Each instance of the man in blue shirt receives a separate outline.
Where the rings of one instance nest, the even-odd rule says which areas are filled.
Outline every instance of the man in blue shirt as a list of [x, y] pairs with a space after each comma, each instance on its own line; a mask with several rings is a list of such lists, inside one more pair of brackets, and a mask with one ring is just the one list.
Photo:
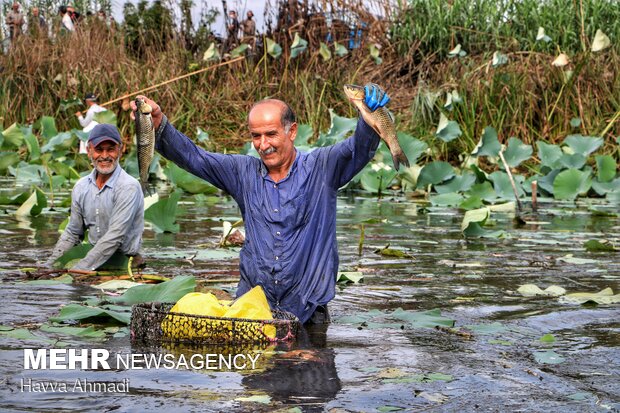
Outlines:
[[[303, 322], [329, 322], [326, 304], [334, 298], [338, 263], [336, 235], [336, 201], [338, 189], [350, 181], [372, 158], [379, 144], [379, 136], [360, 117], [353, 136], [335, 145], [316, 149], [309, 153], [299, 152], [294, 145], [297, 129], [294, 113], [284, 101], [268, 99], [255, 103], [248, 116], [248, 124], [253, 145], [261, 159], [245, 155], [227, 155], [208, 152], [197, 146], [187, 137], [172, 126], [156, 103], [146, 97], [142, 97], [153, 109], [152, 115], [156, 131], [156, 150], [187, 171], [208, 181], [231, 195], [239, 205], [246, 229], [246, 240], [240, 254], [240, 280], [237, 291], [238, 297], [256, 285], [261, 285], [273, 309], [286, 310], [296, 315]], [[366, 104], [372, 111], [388, 103], [390, 97], [376, 85], [366, 87]]]

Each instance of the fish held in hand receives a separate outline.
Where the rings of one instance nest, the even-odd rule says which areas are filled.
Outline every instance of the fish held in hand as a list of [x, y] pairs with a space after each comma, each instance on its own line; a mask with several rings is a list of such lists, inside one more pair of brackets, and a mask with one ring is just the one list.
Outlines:
[[401, 164], [409, 167], [410, 165], [407, 157], [400, 147], [397, 137], [394, 119], [385, 107], [381, 107], [372, 112], [364, 102], [365, 96], [365, 92], [364, 87], [360, 86], [348, 84], [344, 86], [344, 90], [347, 97], [359, 111], [362, 117], [367, 124], [372, 127], [389, 148], [393, 161], [395, 169], [398, 171]]
[[153, 121], [151, 114], [152, 110], [151, 106], [138, 97], [135, 101], [137, 109], [135, 113], [135, 125], [136, 133], [137, 153], [140, 179], [142, 190], [145, 195], [152, 195], [148, 183], [149, 172], [150, 166], [154, 156], [155, 138], [155, 133]]

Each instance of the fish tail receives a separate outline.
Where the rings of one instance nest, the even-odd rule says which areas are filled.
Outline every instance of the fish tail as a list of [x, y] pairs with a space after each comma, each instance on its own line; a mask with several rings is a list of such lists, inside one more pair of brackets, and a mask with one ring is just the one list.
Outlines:
[[143, 193], [143, 194], [145, 197], [150, 196], [152, 195], [149, 183], [141, 180], [141, 182], [140, 182]]
[[396, 171], [398, 171], [400, 167], [400, 165], [405, 165], [408, 169], [410, 166], [410, 164], [408, 159], [404, 152], [401, 149], [400, 151], [391, 153], [394, 165]]

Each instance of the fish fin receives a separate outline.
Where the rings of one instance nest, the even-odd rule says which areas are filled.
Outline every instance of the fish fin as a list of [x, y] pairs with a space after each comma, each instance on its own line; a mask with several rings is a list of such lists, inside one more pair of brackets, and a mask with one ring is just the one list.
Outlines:
[[405, 165], [408, 169], [410, 166], [410, 164], [408, 159], [404, 152], [400, 151], [402, 152], [396, 153], [392, 153], [392, 157], [394, 165], [396, 171], [398, 171], [400, 167], [400, 165]]

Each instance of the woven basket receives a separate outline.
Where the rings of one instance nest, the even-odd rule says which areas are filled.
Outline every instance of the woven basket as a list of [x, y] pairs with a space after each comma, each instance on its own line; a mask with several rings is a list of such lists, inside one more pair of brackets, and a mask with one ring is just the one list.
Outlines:
[[282, 311], [273, 311], [274, 320], [255, 320], [247, 319], [204, 316], [170, 312], [175, 303], [144, 303], [133, 305], [130, 326], [131, 340], [151, 343], [164, 342], [171, 342], [201, 344], [216, 344], [274, 342], [293, 340], [297, 334], [299, 326], [299, 320], [293, 314]]

